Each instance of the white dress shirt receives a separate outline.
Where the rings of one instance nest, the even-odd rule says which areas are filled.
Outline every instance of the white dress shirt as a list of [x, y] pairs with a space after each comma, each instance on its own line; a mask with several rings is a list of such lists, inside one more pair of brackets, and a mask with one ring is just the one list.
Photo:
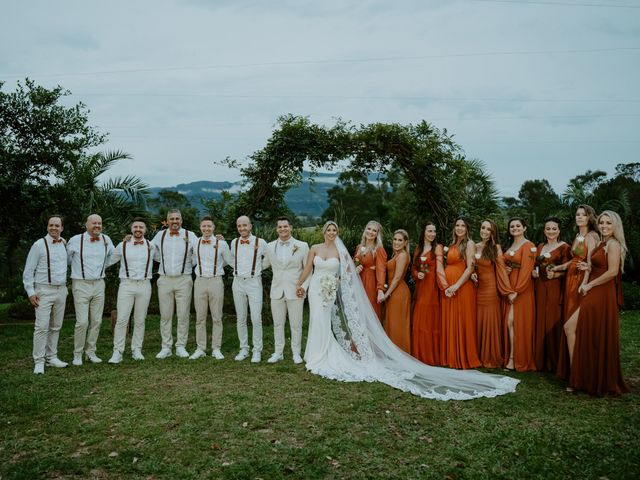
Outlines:
[[115, 249], [108, 262], [108, 267], [120, 261], [119, 277], [122, 279], [141, 280], [152, 278], [153, 263], [155, 250], [153, 245], [148, 239], [137, 240], [133, 237], [126, 244], [126, 248], [124, 248], [124, 242], [119, 243]]
[[278, 259], [281, 263], [285, 263], [291, 258], [293, 250], [293, 244], [294, 242], [292, 237], [290, 237], [289, 240], [283, 242], [279, 239], [276, 240], [275, 249], [276, 255]]
[[[114, 251], [114, 247], [110, 238], [106, 235], [101, 233], [95, 241], [91, 240], [91, 236], [87, 231], [71, 238], [67, 244], [68, 260], [71, 266], [71, 278], [76, 279], [97, 280], [105, 277], [105, 269], [108, 264], [108, 258]], [[81, 243], [82, 245], [82, 256], [81, 253]]]
[[[194, 249], [195, 272], [198, 277], [209, 278], [216, 276], [217, 277], [224, 276], [224, 265], [231, 265], [232, 258], [228, 244], [223, 240], [218, 240], [213, 236], [208, 239], [211, 243], [203, 243], [204, 238], [199, 238]], [[215, 258], [216, 242], [218, 246], [217, 251], [217, 259]]]
[[[248, 237], [249, 244], [242, 243], [240, 238], [233, 239], [230, 246], [232, 261], [231, 266], [234, 267], [234, 275], [240, 277], [251, 277], [254, 255], [254, 251], [256, 258], [253, 277], [261, 276], [262, 266], [262, 259], [265, 253], [267, 245], [266, 241], [260, 238], [258, 241], [258, 248], [256, 253], [255, 250], [256, 238], [253, 234]], [[237, 245], [237, 259], [236, 256], [236, 243]]]
[[[178, 236], [172, 236], [168, 228], [157, 233], [152, 242], [155, 247], [156, 255], [156, 259], [160, 264], [158, 272], [161, 275], [174, 276], [187, 275], [191, 275], [193, 268], [193, 251], [197, 242], [197, 237], [193, 232], [180, 228]], [[164, 235], [164, 243], [162, 240]]]
[[[23, 281], [26, 292], [29, 297], [35, 295], [35, 284], [43, 284], [57, 286], [65, 285], [67, 278], [67, 252], [64, 240], [55, 243], [51, 236], [48, 234], [43, 238], [38, 240], [32, 245], [27, 258], [23, 273]], [[48, 260], [46, 245], [50, 251]]]

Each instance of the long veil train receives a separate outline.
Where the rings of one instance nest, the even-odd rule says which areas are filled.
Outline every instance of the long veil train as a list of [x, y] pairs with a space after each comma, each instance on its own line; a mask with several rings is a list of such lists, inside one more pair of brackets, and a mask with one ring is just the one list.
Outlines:
[[361, 283], [350, 255], [339, 236], [335, 241], [340, 257], [340, 284], [332, 314], [332, 327], [336, 340], [358, 365], [358, 369], [366, 371], [366, 379], [370, 381], [379, 381], [399, 389], [422, 397], [441, 400], [464, 400], [482, 397], [493, 397], [514, 392], [519, 381], [510, 377], [469, 370], [463, 371], [426, 365], [412, 357], [397, 347], [389, 338], [380, 324]]

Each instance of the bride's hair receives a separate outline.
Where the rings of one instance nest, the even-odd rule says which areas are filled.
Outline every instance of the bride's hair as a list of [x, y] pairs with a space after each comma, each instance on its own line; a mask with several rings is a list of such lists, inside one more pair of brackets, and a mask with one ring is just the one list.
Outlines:
[[383, 247], [383, 236], [382, 227], [380, 223], [374, 220], [372, 220], [367, 223], [363, 232], [360, 245], [365, 248], [366, 244], [366, 236], [365, 238], [366, 229], [370, 226], [375, 226], [378, 231], [376, 236], [375, 245], [376, 250]]
[[337, 231], [338, 230], [339, 232], [339, 228], [336, 222], [331, 220], [329, 220], [323, 225], [322, 230], [323, 235], [325, 233], [326, 233], [327, 228], [331, 225], [334, 225]]

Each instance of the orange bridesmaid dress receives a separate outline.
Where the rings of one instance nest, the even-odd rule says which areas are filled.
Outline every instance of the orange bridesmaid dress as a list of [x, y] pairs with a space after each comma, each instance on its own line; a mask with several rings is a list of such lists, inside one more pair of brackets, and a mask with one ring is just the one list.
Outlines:
[[537, 249], [536, 267], [538, 268], [538, 277], [535, 281], [536, 307], [535, 354], [537, 369], [545, 371], [555, 372], [557, 367], [562, 338], [564, 318], [563, 313], [563, 300], [564, 276], [548, 279], [546, 269], [552, 266], [563, 264], [570, 260], [570, 246], [564, 242], [550, 252], [548, 257], [542, 257], [542, 250], [545, 244], [541, 243]]
[[[440, 292], [437, 284], [436, 263], [436, 256], [442, 256], [442, 245], [437, 245], [425, 254], [426, 261], [422, 261], [420, 255], [419, 248], [416, 249], [411, 269], [411, 273], [416, 285], [414, 295], [415, 301], [412, 316], [412, 355], [424, 363], [435, 366], [440, 365], [441, 322], [440, 307]], [[419, 272], [424, 272], [424, 277], [421, 281], [418, 277]]]
[[[385, 312], [384, 327], [385, 331], [394, 344], [406, 352], [410, 354], [411, 346], [411, 322], [410, 318], [411, 304], [411, 293], [409, 288], [405, 281], [403, 273], [398, 284], [385, 303]], [[395, 274], [396, 268], [396, 256], [387, 262], [386, 268], [388, 276], [389, 285]]]
[[[476, 298], [475, 288], [471, 281], [466, 281], [452, 297], [447, 297], [443, 292], [441, 300], [442, 330], [441, 353], [441, 364], [447, 366], [459, 369], [477, 368], [481, 365], [477, 351]], [[445, 282], [440, 282], [441, 288], [445, 285], [453, 285], [463, 274], [466, 268], [466, 263], [459, 252], [457, 245], [451, 245], [447, 255], [446, 266], [443, 273]]]
[[479, 358], [483, 367], [488, 368], [498, 368], [502, 366], [504, 357], [503, 322], [502, 304], [500, 295], [507, 295], [513, 292], [507, 274], [502, 256], [498, 256], [495, 263], [483, 257], [476, 260], [476, 272], [478, 277], [477, 300], [477, 330]]
[[[515, 252], [508, 250], [502, 255], [506, 266], [511, 265], [512, 269], [509, 278], [512, 290], [518, 294], [514, 303], [510, 304], [507, 298], [504, 302], [504, 318], [505, 352], [504, 363], [508, 362], [509, 358], [513, 355], [516, 371], [536, 371], [535, 352], [535, 300], [532, 273], [535, 263], [537, 249], [533, 243], [527, 240]], [[514, 352], [510, 352], [508, 325], [507, 319], [510, 307], [513, 307], [514, 320], [513, 324], [514, 332]]]
[[[593, 287], [581, 301], [577, 326], [573, 361], [568, 385], [576, 390], [581, 390], [593, 395], [601, 396], [607, 394], [616, 396], [629, 391], [622, 377], [620, 361], [619, 322], [619, 307], [622, 303], [621, 271], [616, 277], [603, 284]], [[607, 271], [608, 266], [604, 243], [600, 243], [593, 251], [591, 258], [591, 266], [590, 281], [596, 279]]]
[[374, 310], [379, 319], [382, 320], [382, 304], [377, 303], [377, 294], [378, 290], [385, 290], [384, 286], [386, 277], [386, 272], [387, 254], [384, 248], [377, 248], [374, 253], [369, 250], [363, 253], [359, 245], [353, 257], [355, 262], [358, 261], [363, 267], [360, 277], [365, 291]]

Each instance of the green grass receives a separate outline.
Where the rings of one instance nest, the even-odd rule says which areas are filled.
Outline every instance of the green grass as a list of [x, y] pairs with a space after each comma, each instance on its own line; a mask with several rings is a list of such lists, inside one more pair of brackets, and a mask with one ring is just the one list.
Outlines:
[[[219, 363], [210, 357], [194, 362], [173, 357], [163, 361], [154, 358], [160, 346], [157, 316], [148, 318], [144, 352], [148, 360], [136, 364], [127, 352], [122, 365], [106, 365], [111, 352], [110, 326], [105, 318], [97, 352], [105, 363], [47, 370], [45, 376], [33, 376], [31, 355], [32, 323], [0, 324], [0, 479], [73, 478], [141, 478], [156, 479], [223, 478], [227, 479], [272, 478], [638, 478], [640, 474], [640, 313], [628, 312], [622, 316], [622, 347], [623, 372], [633, 392], [620, 398], [593, 398], [583, 394], [566, 394], [563, 384], [550, 375], [531, 373], [513, 375], [522, 380], [515, 395], [461, 402], [441, 402], [422, 399], [377, 383], [341, 383], [317, 377], [289, 360], [275, 365], [233, 361], [238, 346], [234, 324], [225, 323], [223, 351], [228, 357]], [[60, 339], [60, 359], [72, 359], [73, 319], [67, 318]], [[272, 352], [272, 327], [265, 327], [265, 358]], [[193, 325], [188, 349], [194, 349]]]

